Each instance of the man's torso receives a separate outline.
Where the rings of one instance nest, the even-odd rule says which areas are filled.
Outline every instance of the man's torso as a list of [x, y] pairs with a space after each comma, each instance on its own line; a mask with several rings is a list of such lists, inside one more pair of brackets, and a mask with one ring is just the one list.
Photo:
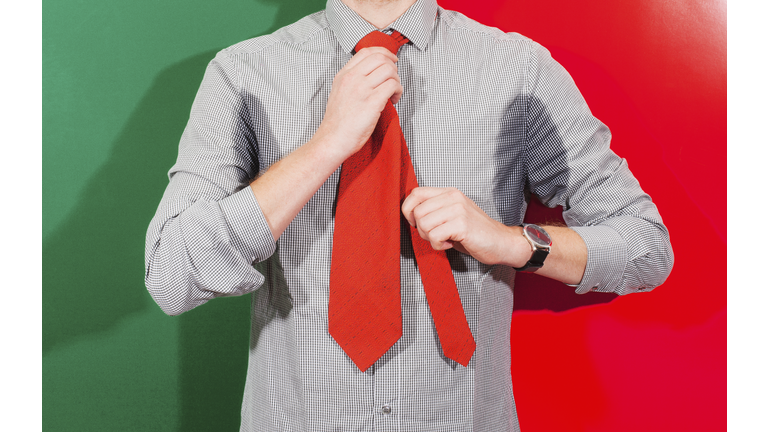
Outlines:
[[[450, 250], [448, 255], [472, 332], [479, 346], [467, 369], [443, 357], [436, 337], [406, 229], [401, 230], [401, 261], [403, 338], [368, 371], [362, 375], [327, 333], [328, 284], [333, 233], [333, 213], [339, 170], [329, 178], [278, 240], [278, 252], [257, 266], [268, 282], [254, 294], [251, 356], [243, 410], [243, 430], [334, 430], [326, 419], [346, 430], [504, 431], [517, 429], [510, 375], [509, 333], [513, 295], [512, 270], [484, 265], [466, 255]], [[430, 32], [431, 42], [422, 50], [411, 44], [400, 49], [398, 68], [405, 92], [396, 106], [420, 186], [457, 187], [491, 217], [508, 225], [520, 224], [525, 210], [525, 91], [530, 40], [479, 25], [458, 14], [441, 10]], [[334, 75], [352, 57], [336, 41], [323, 11], [269, 35], [236, 45], [225, 51], [237, 69], [247, 112], [243, 113], [253, 128], [260, 173], [310, 139], [321, 122]]]

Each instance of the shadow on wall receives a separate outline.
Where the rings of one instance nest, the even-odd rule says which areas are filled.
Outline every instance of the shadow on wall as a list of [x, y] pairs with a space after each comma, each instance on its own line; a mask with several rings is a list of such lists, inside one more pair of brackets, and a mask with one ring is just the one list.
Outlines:
[[[514, 311], [529, 311], [548, 310], [554, 312], [562, 312], [579, 307], [607, 303], [618, 297], [618, 294], [610, 293], [591, 292], [587, 294], [576, 294], [574, 289], [554, 280], [532, 273], [517, 273], [515, 281]], [[524, 218], [526, 223], [565, 225], [562, 215], [562, 207], [549, 208], [540, 203], [536, 197], [532, 196]]]
[[[65, 222], [43, 242], [43, 356], [58, 345], [66, 345], [111, 329], [128, 316], [153, 306], [143, 282], [144, 239], [147, 227], [167, 184], [167, 171], [175, 161], [178, 140], [187, 121], [189, 110], [207, 64], [215, 55], [216, 51], [207, 51], [189, 58], [160, 72], [128, 121], [123, 131], [114, 143], [111, 155], [86, 187], [80, 200]], [[179, 320], [179, 359], [168, 359], [179, 363], [181, 408], [178, 430], [238, 430], [240, 419], [240, 407], [247, 363], [250, 296], [238, 298], [219, 299], [174, 319]], [[578, 296], [565, 287], [544, 282], [535, 290], [525, 288], [522, 283], [516, 296], [517, 308], [561, 311], [584, 305], [611, 301], [610, 295]], [[280, 8], [274, 25], [264, 35], [324, 7], [325, 0], [293, 1]]]
[[189, 109], [205, 66], [214, 53], [207, 52], [184, 61], [160, 73], [149, 91], [140, 102], [113, 146], [109, 159], [97, 172], [85, 188], [80, 200], [68, 217], [43, 243], [43, 355], [59, 344], [70, 344], [82, 337], [109, 330], [127, 316], [150, 306], [143, 280], [144, 240], [148, 223], [154, 213], [167, 181], [166, 173], [175, 159], [179, 137], [188, 116]]

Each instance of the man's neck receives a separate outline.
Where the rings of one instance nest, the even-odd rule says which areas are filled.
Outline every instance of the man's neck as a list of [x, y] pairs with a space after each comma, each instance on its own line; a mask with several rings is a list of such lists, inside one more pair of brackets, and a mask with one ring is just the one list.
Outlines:
[[414, 4], [417, 0], [340, 0], [367, 21], [379, 29], [384, 29], [402, 15], [410, 6]]

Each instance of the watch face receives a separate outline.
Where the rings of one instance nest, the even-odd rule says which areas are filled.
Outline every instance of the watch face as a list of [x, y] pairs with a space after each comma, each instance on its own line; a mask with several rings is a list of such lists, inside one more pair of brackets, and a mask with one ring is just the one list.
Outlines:
[[539, 227], [535, 225], [525, 225], [524, 229], [531, 240], [538, 245], [543, 247], [546, 246], [550, 246], [552, 243], [551, 239], [545, 231]]

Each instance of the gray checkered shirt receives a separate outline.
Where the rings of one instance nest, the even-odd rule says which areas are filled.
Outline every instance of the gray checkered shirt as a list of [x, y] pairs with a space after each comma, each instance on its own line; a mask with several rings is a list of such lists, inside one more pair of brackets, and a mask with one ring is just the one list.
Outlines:
[[[338, 0], [329, 0], [326, 9], [270, 34], [223, 49], [209, 64], [180, 143], [178, 160], [169, 172], [170, 182], [148, 230], [146, 245], [146, 282], [149, 292], [166, 313], [176, 315], [218, 297], [253, 293], [250, 357], [242, 411], [242, 431], [473, 431], [501, 432], [519, 430], [510, 377], [510, 328], [515, 270], [502, 266], [488, 266], [453, 250], [447, 252], [477, 349], [467, 368], [442, 356], [406, 230], [401, 230], [403, 337], [366, 372], [360, 372], [328, 333], [327, 309], [338, 170], [319, 188], [276, 243], [250, 187], [246, 187], [253, 178], [309, 140], [322, 120], [334, 76], [351, 57], [355, 44], [374, 28]], [[667, 232], [655, 207], [621, 159], [609, 149], [610, 131], [594, 118], [567, 72], [538, 44], [520, 35], [486, 27], [460, 14], [439, 8], [433, 0], [420, 0], [390, 26], [412, 41], [400, 49], [397, 65], [405, 92], [396, 106], [420, 186], [457, 187], [491, 217], [507, 225], [520, 225], [530, 192], [538, 195], [547, 206], [562, 206], [565, 220], [584, 240], [588, 248], [588, 265], [577, 292], [598, 291], [624, 294], [651, 289], [664, 281], [674, 261]]]

